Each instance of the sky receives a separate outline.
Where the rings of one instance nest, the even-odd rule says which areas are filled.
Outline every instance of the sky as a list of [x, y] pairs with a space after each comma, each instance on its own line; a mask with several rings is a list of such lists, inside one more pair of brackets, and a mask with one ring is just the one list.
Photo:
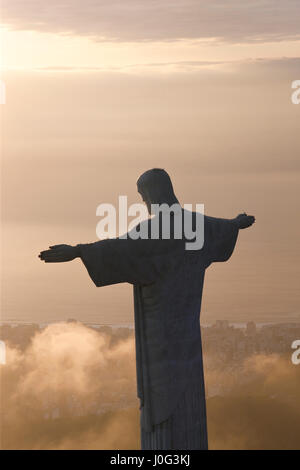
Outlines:
[[6, 87], [6, 104], [1, 105], [2, 189], [2, 301], [1, 318], [43, 322], [73, 318], [100, 323], [133, 323], [132, 287], [127, 284], [96, 289], [79, 260], [59, 265], [46, 265], [38, 259], [39, 252], [56, 243], [76, 244], [96, 241], [96, 207], [103, 202], [117, 203], [119, 195], [128, 195], [129, 202], [141, 202], [136, 191], [136, 180], [144, 170], [158, 166], [166, 169], [172, 178], [177, 196], [182, 203], [203, 203], [208, 215], [231, 218], [244, 211], [256, 216], [256, 226], [240, 233], [236, 249], [229, 262], [212, 265], [206, 274], [201, 321], [207, 323], [226, 318], [232, 321], [299, 321], [299, 229], [298, 214], [300, 105], [291, 103], [292, 81], [300, 79], [300, 41], [299, 26], [300, 4], [295, 0], [213, 0], [158, 1], [141, 0], [79, 1], [3, 0], [1, 4], [1, 77]]

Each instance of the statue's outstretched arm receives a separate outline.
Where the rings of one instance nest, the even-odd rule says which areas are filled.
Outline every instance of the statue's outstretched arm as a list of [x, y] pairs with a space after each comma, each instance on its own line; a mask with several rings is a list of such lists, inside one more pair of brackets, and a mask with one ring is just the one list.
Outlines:
[[224, 219], [205, 216], [205, 233], [204, 250], [207, 266], [208, 266], [213, 262], [223, 262], [228, 260], [231, 256], [234, 250], [238, 235], [240, 229], [244, 229], [249, 227], [255, 223], [255, 216], [250, 216], [245, 213], [243, 213], [232, 219]]
[[60, 244], [58, 245], [50, 246], [48, 250], [43, 251], [39, 254], [39, 258], [43, 261], [47, 263], [52, 262], [56, 263], [59, 262], [66, 262], [71, 261], [76, 258], [80, 257], [80, 250], [78, 246], [73, 246], [65, 244]]

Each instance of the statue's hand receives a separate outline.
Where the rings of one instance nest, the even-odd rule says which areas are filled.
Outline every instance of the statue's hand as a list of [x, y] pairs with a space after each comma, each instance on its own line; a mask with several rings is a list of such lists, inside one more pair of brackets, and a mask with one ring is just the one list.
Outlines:
[[49, 262], [64, 262], [71, 261], [79, 256], [79, 248], [76, 246], [72, 246], [64, 244], [57, 245], [51, 246], [49, 250], [42, 251], [39, 256], [42, 261]]
[[249, 227], [255, 223], [255, 217], [253, 216], [248, 215], [245, 213], [238, 215], [235, 220], [239, 228], [240, 229], [244, 229]]

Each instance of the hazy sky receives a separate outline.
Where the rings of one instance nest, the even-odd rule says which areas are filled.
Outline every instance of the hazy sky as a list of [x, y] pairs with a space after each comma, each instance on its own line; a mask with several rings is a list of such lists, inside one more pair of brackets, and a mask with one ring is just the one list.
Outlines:
[[236, 251], [228, 263], [216, 264], [207, 271], [203, 303], [203, 323], [224, 317], [233, 320], [270, 320], [299, 319], [299, 221], [299, 135], [300, 107], [291, 103], [291, 82], [300, 78], [299, 2], [291, 0], [164, 1], [144, 0], [78, 1], [4, 0], [1, 5], [2, 75], [6, 85], [6, 105], [1, 105], [3, 209], [3, 288], [2, 319], [58, 320], [72, 317], [102, 323], [133, 322], [131, 286], [122, 285], [96, 289], [79, 260], [59, 265], [46, 265], [38, 260], [38, 252], [55, 243], [82, 243], [96, 240], [96, 207], [102, 202], [117, 203], [118, 195], [128, 195], [130, 202], [141, 202], [134, 186], [141, 171], [157, 166], [165, 168], [173, 179], [176, 192], [182, 203], [204, 203], [206, 214], [230, 218], [243, 211], [256, 215], [257, 223], [253, 228], [240, 233]]

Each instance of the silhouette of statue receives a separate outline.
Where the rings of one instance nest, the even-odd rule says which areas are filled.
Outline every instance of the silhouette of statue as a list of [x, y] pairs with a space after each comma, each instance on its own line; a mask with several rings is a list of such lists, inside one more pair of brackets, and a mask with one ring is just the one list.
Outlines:
[[[255, 222], [255, 218], [244, 213], [233, 219], [224, 219], [204, 216], [204, 243], [201, 249], [194, 250], [186, 249], [186, 237], [177, 238], [175, 231], [175, 214], [170, 215], [170, 239], [164, 239], [161, 228], [156, 239], [132, 238], [129, 231], [127, 238], [119, 237], [76, 246], [62, 245], [51, 246], [49, 250], [41, 252], [39, 256], [44, 262], [65, 262], [80, 257], [97, 287], [126, 282], [133, 284], [134, 290], [135, 341], [136, 349], [137, 393], [140, 400], [141, 449], [208, 449], [205, 397], [200, 324], [199, 318], [205, 270], [211, 263], [226, 261], [230, 258], [235, 246], [239, 230], [249, 227]], [[183, 212], [184, 218], [187, 211], [181, 208], [175, 195], [169, 175], [162, 169], [152, 169], [141, 175], [137, 182], [138, 190], [151, 213], [152, 204], [165, 204], [168, 209], [174, 204]], [[156, 220], [162, 221], [162, 211], [135, 227], [136, 231], [147, 229], [149, 234]], [[195, 218], [197, 213], [189, 212], [192, 218], [193, 227], [197, 227]]]

